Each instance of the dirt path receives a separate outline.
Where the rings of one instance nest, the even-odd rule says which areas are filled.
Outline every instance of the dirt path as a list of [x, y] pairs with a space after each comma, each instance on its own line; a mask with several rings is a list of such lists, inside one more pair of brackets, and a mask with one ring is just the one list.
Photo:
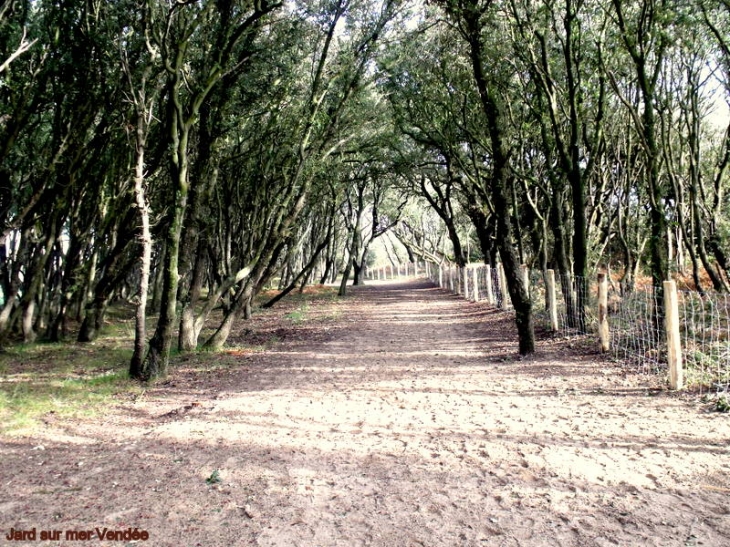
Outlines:
[[[405, 285], [377, 284], [357, 290], [346, 300], [314, 303], [292, 329], [279, 333], [272, 349], [261, 353], [230, 352], [204, 377], [181, 370], [169, 382], [136, 401], [123, 402], [103, 419], [48, 424], [32, 438], [2, 439], [0, 477], [0, 545], [84, 545], [84, 541], [7, 541], [9, 530], [119, 530], [144, 529], [151, 538], [138, 544], [160, 546], [479, 546], [730, 545], [730, 422], [726, 415], [705, 412], [695, 398], [672, 396], [610, 362], [563, 341], [540, 342], [537, 356], [517, 360], [511, 316], [454, 297], [415, 281]], [[206, 483], [216, 469], [222, 482]], [[130, 545], [135, 543], [104, 540], [101, 544]]]

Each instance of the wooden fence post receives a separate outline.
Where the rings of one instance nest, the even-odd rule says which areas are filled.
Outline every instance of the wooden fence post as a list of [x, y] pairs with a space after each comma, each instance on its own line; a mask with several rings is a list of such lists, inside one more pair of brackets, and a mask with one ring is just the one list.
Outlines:
[[469, 275], [469, 270], [467, 266], [463, 266], [463, 293], [464, 297], [468, 300], [469, 299], [468, 282]]
[[610, 339], [608, 319], [608, 288], [607, 277], [605, 273], [598, 273], [598, 329], [601, 351], [605, 353], [610, 350]]
[[448, 276], [449, 278], [449, 288], [450, 292], [454, 292], [453, 266], [449, 266]]
[[473, 300], [478, 303], [480, 298], [479, 289], [479, 282], [478, 275], [480, 267], [475, 267], [472, 269], [473, 285]]
[[443, 288], [444, 287], [443, 278], [443, 268], [441, 264], [439, 264], [439, 278], [438, 285], [439, 283], [439, 288]]
[[555, 277], [555, 273], [553, 269], [548, 269], [546, 272], [546, 287], [548, 303], [548, 310], [550, 319], [551, 329], [553, 332], [557, 332], [559, 328], [558, 320], [556, 296]]
[[486, 267], [486, 281], [485, 286], [486, 284], [487, 300], [488, 304], [494, 306], [495, 302], [494, 293], [492, 283], [492, 272], [491, 265], [487, 264]]
[[675, 390], [683, 389], [683, 363], [679, 323], [678, 297], [676, 285], [675, 281], [671, 280], [663, 282], [664, 294], [665, 316], [665, 324], [669, 370], [669, 377], [670, 389]]

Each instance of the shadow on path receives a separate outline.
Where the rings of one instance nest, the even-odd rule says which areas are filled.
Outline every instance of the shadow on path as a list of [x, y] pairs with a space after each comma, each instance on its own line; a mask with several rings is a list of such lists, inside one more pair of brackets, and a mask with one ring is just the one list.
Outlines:
[[[5, 440], [0, 445], [3, 466], [0, 496], [0, 529], [76, 529], [98, 526], [137, 527], [150, 531], [154, 545], [365, 546], [491, 546], [724, 545], [730, 534], [730, 512], [727, 505], [730, 440], [725, 417], [702, 414], [680, 397], [653, 396], [645, 378], [632, 375], [610, 362], [579, 354], [560, 341], [540, 342], [536, 356], [519, 360], [512, 316], [447, 294], [423, 281], [356, 286], [345, 300], [312, 303], [300, 321], [278, 328], [284, 337], [262, 352], [231, 351], [218, 356], [214, 367], [202, 374], [199, 363], [211, 355], [185, 356], [172, 379], [137, 401], [123, 403], [103, 418], [57, 423], [39, 430], [34, 438]], [[216, 470], [221, 482], [208, 480]]]

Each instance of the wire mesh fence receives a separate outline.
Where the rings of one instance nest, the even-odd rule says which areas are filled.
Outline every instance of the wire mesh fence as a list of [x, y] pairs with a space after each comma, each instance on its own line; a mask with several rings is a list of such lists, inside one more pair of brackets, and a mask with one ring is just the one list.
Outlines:
[[609, 287], [608, 321], [610, 325], [611, 345], [614, 356], [619, 360], [631, 365], [639, 372], [649, 374], [666, 372], [666, 350], [661, 343], [664, 337], [659, 301], [662, 292], [651, 285], [634, 288], [621, 284]]
[[[667, 336], [664, 312], [664, 288], [645, 285], [632, 287], [613, 282], [606, 284], [604, 320], [608, 323], [608, 339], [605, 343], [616, 359], [644, 374], [667, 374], [668, 365]], [[730, 393], [730, 296], [719, 294], [705, 294], [689, 291], [677, 291], [679, 327], [686, 385], [701, 392]], [[550, 271], [532, 271], [523, 271], [528, 288], [536, 325], [558, 336], [591, 336], [598, 339], [600, 319], [599, 280], [560, 274]], [[433, 283], [471, 300], [478, 300], [506, 310], [512, 309], [502, 266], [470, 265], [465, 268], [430, 263], [429, 278]]]
[[726, 393], [730, 392], [730, 301], [727, 294], [714, 294], [706, 293], [703, 297], [700, 293], [689, 291], [679, 291], [680, 313], [680, 335], [682, 339], [685, 379], [688, 385], [704, 386], [713, 391]]

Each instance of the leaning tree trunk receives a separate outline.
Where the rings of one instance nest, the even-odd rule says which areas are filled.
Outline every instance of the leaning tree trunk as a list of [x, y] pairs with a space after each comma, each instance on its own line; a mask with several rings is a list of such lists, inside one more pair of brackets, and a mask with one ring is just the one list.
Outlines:
[[37, 335], [33, 327], [38, 293], [40, 292], [45, 276], [45, 267], [56, 239], [56, 225], [57, 219], [55, 214], [49, 226], [43, 246], [38, 245], [34, 253], [31, 265], [25, 275], [29, 281], [24, 288], [20, 302], [20, 306], [22, 310], [21, 329], [23, 337], [23, 341], [27, 343], [35, 340]]
[[497, 92], [490, 88], [483, 64], [482, 23], [477, 12], [467, 8], [461, 14], [464, 24], [463, 32], [470, 45], [470, 56], [473, 74], [486, 120], [491, 142], [493, 168], [491, 185], [492, 197], [497, 213], [497, 238], [499, 250], [508, 284], [508, 288], [515, 312], [515, 318], [519, 340], [519, 354], [524, 355], [535, 352], [535, 343], [531, 300], [522, 278], [520, 262], [515, 252], [514, 235], [509, 212], [513, 210], [510, 201], [510, 169], [504, 131], [505, 126], [504, 109], [499, 100]]
[[295, 289], [300, 280], [301, 280], [310, 274], [319, 258], [321, 252], [328, 244], [328, 239], [326, 239], [315, 249], [314, 253], [308, 262], [288, 286], [277, 295], [272, 298], [261, 306], [263, 308], [270, 308], [292, 291]]
[[17, 252], [17, 258], [13, 261], [12, 268], [8, 268], [7, 259], [3, 266], [9, 279], [8, 284], [8, 290], [5, 294], [5, 301], [0, 312], [0, 346], [4, 341], [6, 336], [12, 325], [11, 319], [18, 304], [22, 286], [22, 275], [21, 266], [29, 257], [31, 246], [29, 239], [30, 230], [26, 229], [22, 234], [20, 243], [20, 247]]
[[345, 264], [345, 268], [338, 292], [338, 296], [342, 297], [346, 296], [347, 289], [347, 285], [353, 267], [356, 267], [359, 254], [359, 249], [360, 235], [359, 231], [360, 215], [360, 211], [358, 211], [352, 234], [349, 256]]
[[[77, 337], [77, 342], [91, 342], [96, 338], [102, 325], [107, 306], [115, 288], [121, 280], [125, 277], [132, 265], [130, 254], [126, 252], [128, 244], [132, 241], [132, 236], [126, 230], [118, 236], [115, 246], [103, 262], [101, 268], [104, 272], [95, 287], [91, 301], [87, 304], [84, 318]], [[128, 216], [122, 223], [133, 222]]]
[[60, 291], [60, 299], [57, 310], [49, 325], [47, 332], [47, 337], [50, 342], [60, 342], [67, 334], [67, 320], [69, 311], [75, 292], [79, 290], [77, 284], [77, 271], [80, 263], [82, 250], [80, 239], [79, 237], [72, 237], [70, 246], [66, 257], [66, 261]]
[[253, 292], [253, 282], [249, 279], [239, 291], [236, 296], [230, 310], [226, 314], [223, 320], [213, 335], [208, 339], [204, 345], [205, 349], [218, 350], [224, 346], [236, 321], [245, 310], [250, 314], [250, 304]]

